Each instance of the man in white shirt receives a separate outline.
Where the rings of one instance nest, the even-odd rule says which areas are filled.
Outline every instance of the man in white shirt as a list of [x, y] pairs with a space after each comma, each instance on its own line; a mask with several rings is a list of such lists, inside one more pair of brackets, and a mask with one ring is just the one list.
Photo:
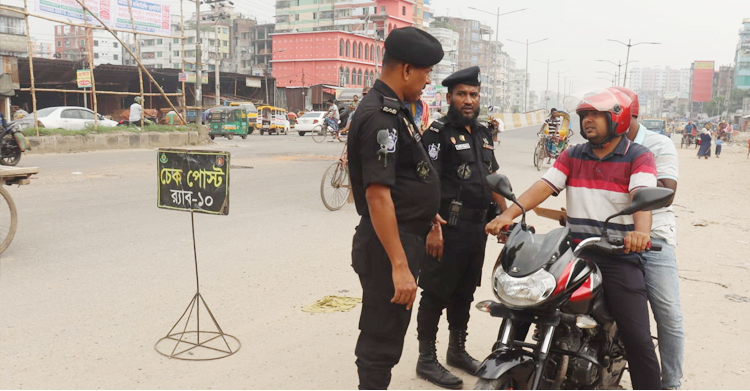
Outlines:
[[143, 109], [141, 105], [141, 97], [135, 97], [134, 102], [130, 107], [129, 120], [129, 124], [137, 126], [140, 125], [141, 119], [142, 119]]
[[333, 99], [329, 99], [329, 104], [330, 104], [326, 118], [327, 123], [334, 131], [337, 138], [338, 136], [338, 123], [340, 119], [340, 114], [338, 108]]
[[[679, 294], [679, 280], [675, 254], [676, 238], [676, 221], [672, 205], [652, 211], [652, 228], [651, 233], [652, 243], [662, 245], [662, 251], [645, 252], [641, 254], [644, 261], [645, 279], [648, 297], [657, 325], [662, 371], [662, 389], [678, 389], [681, 383], [684, 348], [684, 333]], [[678, 176], [678, 158], [675, 145], [670, 138], [649, 130], [637, 122], [638, 108], [638, 95], [633, 91], [623, 87], [611, 87], [628, 95], [632, 101], [631, 108], [632, 120], [627, 136], [630, 140], [647, 148], [653, 153], [656, 165], [658, 186], [672, 189], [676, 192]]]

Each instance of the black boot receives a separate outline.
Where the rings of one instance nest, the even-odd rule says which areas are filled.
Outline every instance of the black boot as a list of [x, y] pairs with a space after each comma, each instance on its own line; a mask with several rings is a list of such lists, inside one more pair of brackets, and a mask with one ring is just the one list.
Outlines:
[[435, 341], [419, 341], [419, 357], [416, 370], [418, 376], [432, 383], [444, 388], [453, 389], [461, 389], [463, 384], [462, 380], [451, 373], [438, 362], [436, 355], [436, 345]]
[[481, 363], [470, 356], [465, 349], [465, 344], [467, 335], [467, 331], [451, 330], [450, 333], [449, 345], [446, 360], [449, 365], [462, 369], [472, 375], [475, 375], [481, 364]]

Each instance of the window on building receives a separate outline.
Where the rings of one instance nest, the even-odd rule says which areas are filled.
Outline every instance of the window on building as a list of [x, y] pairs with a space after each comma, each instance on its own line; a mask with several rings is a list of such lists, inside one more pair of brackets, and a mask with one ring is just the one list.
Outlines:
[[369, 7], [364, 7], [363, 9], [363, 13], [364, 15], [368, 15], [369, 13]]
[[364, 59], [367, 60], [369, 59], [369, 46], [367, 43], [364, 47]]
[[346, 44], [345, 51], [345, 55], [346, 57], [350, 57], [350, 43], [347, 39]]
[[84, 47], [85, 45], [84, 40], [80, 40], [79, 43], [79, 47]]
[[192, 44], [195, 43], [195, 37], [188, 37], [187, 42], [188, 44]]
[[362, 85], [362, 70], [358, 70], [357, 81], [357, 85]]
[[350, 83], [350, 71], [348, 67], [345, 71], [345, 85], [349, 85]]
[[180, 51], [173, 51], [173, 56], [175, 57], [179, 57], [180, 55]]
[[62, 47], [62, 42], [58, 40], [57, 43], [57, 47]]
[[180, 39], [178, 38], [174, 38], [173, 41], [174, 44], [176, 44], [180, 42]]
[[114, 54], [113, 57], [114, 60], [119, 60], [119, 56], [118, 54]]
[[358, 57], [356, 58], [362, 59], [363, 57], [362, 50], [363, 52], [363, 46], [360, 42], [358, 45]]
[[379, 13], [383, 14], [386, 14], [386, 6], [381, 6], [381, 12]]
[[98, 40], [94, 40], [94, 44], [95, 48], [97, 46], [99, 46], [99, 42]]
[[113, 46], [114, 48], [118, 48], [119, 46], [118, 42], [113, 42]]
[[312, 19], [315, 20], [317, 19], [317, 13], [313, 12], [315, 13], [312, 13]]
[[156, 55], [156, 57], [161, 58], [163, 56], [163, 52], [157, 52]]
[[343, 68], [340, 68], [339, 71], [339, 86], [342, 87], [344, 86], [344, 72]]
[[371, 45], [373, 46], [370, 46], [370, 58], [372, 61], [376, 61], [378, 59], [374, 57], [375, 45]]
[[228, 47], [228, 41], [224, 40], [223, 42], [222, 40], [222, 46], [227, 47]]
[[163, 39], [156, 39], [156, 44], [160, 44], [159, 45], [163, 43]]
[[404, 15], [405, 17], [406, 13], [406, 7], [404, 6], [402, 6], [402, 15]]
[[344, 42], [341, 38], [340, 43], [339, 54], [340, 56], [344, 56]]
[[94, 58], [97, 59], [99, 58], [99, 53], [94, 53]]
[[181, 64], [173, 64], [173, 68], [175, 69], [179, 69], [181, 68]]

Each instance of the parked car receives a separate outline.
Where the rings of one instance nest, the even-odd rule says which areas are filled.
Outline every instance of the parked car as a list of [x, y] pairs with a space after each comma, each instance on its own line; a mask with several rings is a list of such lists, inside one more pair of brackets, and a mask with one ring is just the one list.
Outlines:
[[307, 133], [312, 131], [317, 128], [322, 128], [324, 120], [324, 118], [327, 113], [326, 111], [312, 111], [306, 113], [297, 119], [297, 123], [294, 129], [301, 136], [303, 136]]
[[[107, 127], [114, 127], [118, 125], [117, 121], [107, 119], [100, 115], [93, 112], [93, 111], [83, 107], [69, 106], [60, 106], [56, 107], [51, 107], [37, 110], [37, 119], [39, 127], [52, 128], [58, 128], [68, 130], [82, 130], [89, 126], [93, 126], [95, 116], [98, 116], [98, 126]], [[22, 129], [34, 127], [34, 115], [31, 113], [21, 119], [16, 121]]]
[[642, 121], [643, 126], [650, 130], [667, 136], [671, 136], [668, 131], [667, 122], [666, 118], [644, 118]]

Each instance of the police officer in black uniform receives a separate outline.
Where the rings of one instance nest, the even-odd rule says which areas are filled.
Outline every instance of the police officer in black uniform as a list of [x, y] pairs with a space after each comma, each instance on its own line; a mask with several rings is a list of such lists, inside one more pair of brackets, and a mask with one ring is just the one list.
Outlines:
[[352, 266], [359, 277], [363, 290], [363, 305], [359, 324], [360, 334], [355, 351], [360, 389], [386, 389], [390, 382], [392, 368], [400, 359], [417, 287], [416, 282], [420, 264], [426, 256], [425, 239], [432, 223], [436, 223], [440, 199], [439, 177], [423, 145], [412, 115], [404, 103], [418, 99], [425, 84], [430, 82], [429, 74], [433, 66], [443, 58], [442, 45], [431, 35], [421, 30], [408, 27], [392, 30], [385, 42], [385, 51], [381, 76], [359, 106], [352, 122], [349, 140], [349, 166], [352, 186], [357, 212], [362, 216], [353, 239]]
[[501, 196], [491, 192], [484, 178], [498, 169], [491, 130], [477, 123], [480, 106], [480, 68], [475, 66], [453, 73], [441, 83], [448, 88], [449, 111], [447, 115], [433, 122], [421, 139], [441, 179], [441, 202], [439, 215], [447, 221], [447, 225], [433, 227], [427, 239], [428, 256], [422, 265], [419, 285], [423, 290], [418, 312], [419, 359], [416, 370], [419, 376], [441, 387], [461, 389], [463, 381], [442, 366], [436, 358], [436, 336], [441, 313], [446, 307], [450, 333], [447, 360], [448, 365], [460, 368], [473, 375], [481, 364], [465, 351], [470, 306], [475, 291], [480, 282], [487, 237], [483, 228], [495, 215], [497, 207], [505, 208], [505, 201]]

